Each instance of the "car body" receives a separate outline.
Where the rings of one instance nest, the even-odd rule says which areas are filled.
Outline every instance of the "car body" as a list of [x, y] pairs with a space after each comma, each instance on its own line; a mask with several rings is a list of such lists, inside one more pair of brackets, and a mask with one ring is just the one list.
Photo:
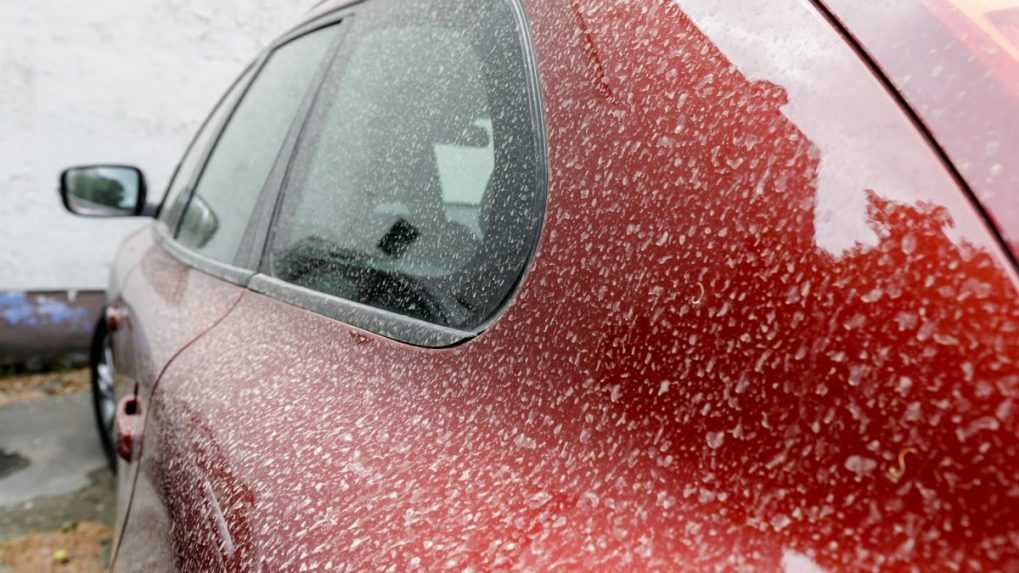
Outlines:
[[[113, 267], [105, 335], [116, 369], [119, 502], [115, 570], [863, 570], [1019, 570], [1019, 306], [1013, 195], [990, 191], [972, 158], [987, 150], [956, 143], [951, 120], [1014, 123], [1015, 102], [945, 111], [903, 73], [910, 63], [924, 74], [933, 55], [886, 50], [856, 3], [752, 2], [581, 0], [370, 0], [359, 3], [328, 2], [266, 51], [229, 92], [185, 156], [155, 222], [126, 240]], [[988, 172], [1011, 178], [1018, 148], [1004, 128]], [[404, 192], [441, 186], [444, 215], [417, 217], [435, 205]], [[936, 33], [899, 11], [899, 42]], [[967, 72], [1011, 90], [1015, 67]], [[927, 4], [905, 1], [896, 9], [930, 15]]]

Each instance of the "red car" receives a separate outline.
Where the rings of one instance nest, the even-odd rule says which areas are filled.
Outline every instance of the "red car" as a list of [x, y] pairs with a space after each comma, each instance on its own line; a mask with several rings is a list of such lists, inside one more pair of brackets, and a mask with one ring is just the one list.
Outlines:
[[325, 3], [263, 53], [224, 96], [181, 161], [161, 208], [147, 207], [141, 171], [112, 165], [70, 169], [61, 177], [65, 205], [82, 215], [155, 215], [154, 223], [126, 240], [113, 268], [106, 319], [98, 329], [94, 353], [97, 412], [119, 464], [120, 505], [113, 567], [118, 570], [373, 571], [609, 570], [752, 571], [930, 570], [1019, 571], [1019, 92], [1019, 3], [1009, 0], [800, 1], [610, 0], [370, 0]]

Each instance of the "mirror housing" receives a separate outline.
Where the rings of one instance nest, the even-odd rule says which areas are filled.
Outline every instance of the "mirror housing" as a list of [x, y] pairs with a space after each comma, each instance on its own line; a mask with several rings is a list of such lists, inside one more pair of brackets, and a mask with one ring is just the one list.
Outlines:
[[130, 217], [143, 215], [145, 209], [147, 189], [144, 174], [137, 167], [122, 165], [88, 165], [68, 168], [60, 175], [60, 194], [65, 208], [73, 214], [89, 217]]
[[202, 248], [209, 242], [219, 229], [218, 217], [209, 204], [198, 194], [193, 194], [186, 212], [179, 224], [178, 238], [182, 238], [185, 243], [196, 248]]

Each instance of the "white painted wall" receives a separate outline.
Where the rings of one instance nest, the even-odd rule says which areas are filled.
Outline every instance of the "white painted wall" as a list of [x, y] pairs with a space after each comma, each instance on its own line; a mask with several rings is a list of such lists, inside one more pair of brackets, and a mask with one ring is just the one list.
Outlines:
[[73, 289], [105, 288], [110, 261], [123, 237], [144, 223], [137, 220], [76, 219], [61, 208], [56, 190], [59, 171], [67, 165], [98, 162], [132, 163], [145, 170], [154, 201], [160, 199], [173, 168], [198, 126], [223, 92], [260, 48], [291, 26], [315, 2], [307, 0], [0, 0], [0, 290]]

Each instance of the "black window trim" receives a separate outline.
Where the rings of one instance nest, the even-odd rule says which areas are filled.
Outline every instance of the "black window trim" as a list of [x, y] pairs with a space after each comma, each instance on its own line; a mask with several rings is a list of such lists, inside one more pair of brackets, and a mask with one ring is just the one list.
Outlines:
[[[522, 271], [504, 300], [485, 322], [472, 330], [460, 330], [405, 316], [397, 313], [285, 282], [264, 273], [268, 248], [268, 238], [262, 250], [262, 259], [258, 273], [251, 277], [247, 285], [250, 290], [378, 335], [411, 345], [429, 348], [446, 348], [466, 343], [478, 337], [502, 317], [518, 296], [520, 286], [531, 271], [547, 217], [548, 179], [548, 158], [546, 126], [542, 91], [533, 39], [524, 8], [519, 0], [505, 0], [513, 10], [519, 32], [518, 39], [523, 56], [536, 158], [536, 182], [535, 199], [541, 219], [536, 224], [535, 236]], [[296, 154], [291, 152], [285, 176], [278, 191], [271, 225], [275, 225], [285, 196], [285, 191]], [[342, 11], [364, 1], [341, 5], [335, 9]], [[305, 122], [311, 114], [305, 114]], [[323, 89], [320, 83], [317, 92]]]

